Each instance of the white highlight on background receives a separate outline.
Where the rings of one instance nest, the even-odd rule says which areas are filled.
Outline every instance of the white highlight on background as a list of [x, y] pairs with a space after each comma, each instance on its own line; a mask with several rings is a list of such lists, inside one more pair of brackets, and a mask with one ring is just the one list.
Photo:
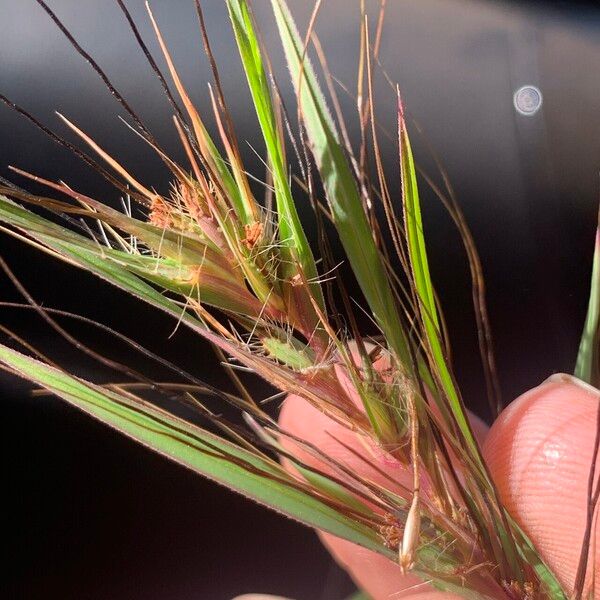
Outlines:
[[514, 93], [513, 100], [514, 106], [518, 113], [525, 116], [533, 116], [538, 112], [542, 105], [543, 101], [543, 97], [540, 89], [532, 85], [525, 85], [520, 88]]

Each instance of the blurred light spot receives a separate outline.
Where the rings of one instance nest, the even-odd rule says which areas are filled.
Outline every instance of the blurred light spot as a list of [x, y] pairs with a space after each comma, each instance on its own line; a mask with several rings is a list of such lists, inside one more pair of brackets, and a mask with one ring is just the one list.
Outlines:
[[521, 114], [525, 116], [532, 116], [537, 113], [541, 106], [543, 101], [542, 93], [536, 86], [527, 85], [518, 89], [515, 93], [513, 98], [515, 109]]

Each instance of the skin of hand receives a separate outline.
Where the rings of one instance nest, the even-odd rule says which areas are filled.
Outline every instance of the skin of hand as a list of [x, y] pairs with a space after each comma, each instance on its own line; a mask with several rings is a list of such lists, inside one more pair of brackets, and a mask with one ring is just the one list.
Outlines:
[[[593, 455], [600, 398], [600, 392], [567, 375], [557, 375], [519, 397], [504, 411], [489, 430], [474, 417], [472, 421], [475, 432], [482, 445], [483, 453], [504, 505], [530, 538], [567, 591], [573, 588], [585, 529], [588, 480]], [[330, 534], [319, 532], [320, 537], [335, 559], [352, 577], [358, 586], [376, 600], [398, 599], [421, 600], [449, 600], [458, 596], [436, 591], [414, 576], [401, 574], [399, 567], [383, 557]], [[282, 428], [311, 443], [356, 471], [374, 478], [372, 470], [333, 438], [337, 439], [365, 453], [365, 445], [354, 433], [334, 422], [299, 397], [290, 396], [285, 401], [280, 418]], [[588, 565], [587, 592], [593, 584], [595, 594], [600, 594], [600, 575], [592, 582], [590, 573], [600, 570], [600, 553], [597, 530], [593, 527]], [[406, 481], [410, 474], [405, 467], [383, 455], [370, 457], [387, 473], [397, 479]], [[253, 595], [240, 596], [237, 600], [280, 600], [273, 596]], [[314, 458], [303, 455], [304, 460], [323, 468]]]

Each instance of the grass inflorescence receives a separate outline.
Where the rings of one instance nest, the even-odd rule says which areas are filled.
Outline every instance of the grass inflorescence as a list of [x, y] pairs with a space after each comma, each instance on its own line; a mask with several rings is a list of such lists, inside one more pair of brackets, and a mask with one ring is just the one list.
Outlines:
[[[567, 598], [566, 593], [502, 505], [473, 432], [451, 367], [442, 314], [429, 270], [417, 175], [402, 100], [397, 89], [398, 162], [402, 188], [401, 202], [392, 197], [379, 150], [372, 77], [377, 61], [382, 18], [378, 22], [373, 45], [366, 16], [362, 19], [358, 110], [363, 134], [359, 153], [352, 150], [326, 61], [313, 29], [320, 3], [316, 4], [308, 33], [301, 37], [284, 0], [271, 2], [297, 99], [297, 113], [284, 106], [246, 0], [225, 0], [266, 151], [268, 201], [259, 201], [244, 165], [199, 2], [195, 2], [203, 41], [215, 77], [210, 92], [218, 139], [214, 139], [184, 86], [150, 6], [148, 12], [168, 69], [169, 81], [150, 53], [123, 1], [116, 0], [173, 108], [173, 123], [188, 160], [184, 165], [172, 160], [92, 57], [88, 55], [44, 2], [38, 2], [103, 80], [129, 116], [132, 127], [169, 168], [173, 182], [167, 196], [141, 183], [69, 118], [58, 115], [83, 144], [85, 150], [63, 139], [5, 96], [0, 99], [111, 182], [123, 194], [125, 211], [118, 211], [62, 182], [53, 182], [13, 167], [14, 172], [44, 185], [61, 198], [35, 196], [7, 182], [0, 189], [0, 220], [4, 231], [69, 264], [84, 269], [163, 312], [215, 346], [234, 382], [238, 393], [224, 393], [117, 333], [130, 346], [172, 370], [181, 381], [171, 384], [157, 382], [82, 345], [57, 323], [58, 317], [79, 317], [40, 306], [1, 262], [32, 308], [77, 348], [125, 376], [127, 381], [103, 386], [71, 375], [18, 337], [26, 353], [0, 345], [0, 361], [6, 367], [161, 454], [296, 519], [376, 551], [438, 588], [470, 598]], [[247, 390], [237, 367], [262, 376], [284, 394], [296, 394], [401, 464], [412, 473], [410, 485], [374, 483], [282, 428]], [[487, 316], [481, 266], [462, 215], [450, 189], [435, 189], [462, 233], [473, 278], [473, 295], [490, 403], [496, 410], [500, 403]], [[327, 221], [334, 227], [379, 334], [367, 337], [358, 328], [351, 297], [337, 277], [324, 231]], [[598, 290], [595, 285], [577, 368], [579, 376], [597, 384]], [[147, 400], [146, 391], [164, 395], [196, 410], [207, 423], [205, 428], [185, 421]], [[322, 262], [315, 259], [298, 213], [300, 202], [312, 205], [321, 235]], [[209, 394], [238, 409], [245, 416], [244, 428], [210, 411], [202, 397]], [[327, 102], [309, 55], [314, 44], [330, 97]], [[296, 152], [300, 172], [290, 172], [289, 151]], [[39, 209], [68, 218], [64, 225], [44, 216]], [[134, 218], [131, 203], [145, 208], [145, 219]], [[334, 295], [343, 302], [345, 319], [333, 307]], [[376, 206], [384, 207], [385, 223], [377, 223]], [[320, 462], [320, 469], [300, 458], [308, 454]], [[392, 271], [394, 261], [402, 264], [403, 274]], [[372, 464], [372, 453], [366, 452], [362, 460]]]

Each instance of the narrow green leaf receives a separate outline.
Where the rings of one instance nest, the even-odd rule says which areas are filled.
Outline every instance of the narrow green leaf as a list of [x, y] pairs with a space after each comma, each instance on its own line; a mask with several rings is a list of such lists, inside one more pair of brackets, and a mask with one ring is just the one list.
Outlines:
[[[185, 265], [193, 265], [204, 264], [213, 260], [214, 252], [203, 243], [188, 234], [160, 228], [153, 225], [128, 216], [87, 197], [85, 201], [96, 209], [98, 219], [134, 236], [159, 255], [174, 259]], [[14, 225], [30, 231], [51, 233], [62, 239], [76, 241], [84, 241], [88, 244], [93, 245], [91, 240], [52, 222], [47, 219], [28, 210], [4, 196], [0, 195], [0, 216]], [[65, 213], [69, 212], [70, 205], [65, 205]]]
[[[295, 260], [301, 265], [307, 280], [312, 281], [316, 280], [318, 273], [313, 255], [298, 215], [289, 182], [289, 176], [285, 161], [285, 153], [273, 106], [268, 78], [263, 62], [260, 45], [254, 29], [248, 3], [244, 0], [227, 0], [227, 4], [244, 69], [267, 150], [269, 162], [272, 171], [279, 222], [279, 230], [280, 242], [284, 250], [284, 262], [282, 266], [284, 275], [292, 276], [296, 273]], [[312, 283], [311, 290], [320, 307], [324, 310], [324, 299], [319, 283]]]
[[282, 468], [249, 451], [147, 404], [139, 405], [130, 399], [58, 370], [0, 344], [0, 362], [29, 380], [43, 387], [95, 418], [160, 454], [190, 469], [306, 524], [334, 534], [390, 557], [394, 554], [385, 548], [373, 530], [343, 515], [314, 497], [289, 485], [285, 480], [290, 477]]
[[[72, 405], [126, 436], [169, 459], [226, 487], [303, 523], [338, 536], [376, 552], [392, 560], [396, 559], [396, 553], [384, 546], [378, 534], [368, 527], [344, 515], [312, 495], [291, 485], [290, 475], [275, 463], [146, 403], [140, 405], [130, 398], [68, 374], [0, 344], [0, 362], [29, 381], [41, 386]], [[473, 600], [487, 598], [451, 582], [434, 578], [416, 568], [413, 573], [439, 588]], [[332, 481], [332, 491], [339, 492]], [[320, 488], [327, 489], [320, 480]]]
[[[145, 224], [131, 219], [128, 225], [133, 230], [139, 227], [147, 242], [175, 258], [163, 258], [130, 253], [106, 247], [100, 247], [91, 240], [43, 218], [0, 196], [0, 221], [18, 227], [56, 252], [113, 283], [128, 281], [130, 291], [147, 293], [151, 288], [141, 284], [140, 277], [164, 289], [180, 294], [185, 297], [190, 296], [208, 305], [242, 315], [256, 316], [261, 313], [262, 305], [246, 288], [244, 284], [218, 265], [211, 264], [210, 251], [202, 253], [190, 244], [191, 240], [182, 239], [178, 243], [176, 236], [166, 236], [162, 245], [157, 238], [159, 230], [151, 226], [147, 229], [143, 228]], [[201, 265], [204, 274], [201, 278], [196, 275]], [[164, 301], [162, 296], [154, 291]]]
[[362, 204], [358, 188], [335, 127], [318, 84], [316, 76], [309, 60], [304, 55], [304, 46], [286, 4], [281, 0], [272, 0], [272, 5], [293, 83], [301, 105], [304, 123], [325, 190], [336, 228], [356, 277], [377, 322], [397, 356], [409, 370], [411, 363], [407, 341], [387, 275]]
[[[89, 240], [71, 231], [28, 211], [7, 199], [0, 196], [0, 221], [17, 227], [25, 231], [32, 237], [64, 258], [134, 296], [177, 318], [181, 317], [182, 312], [176, 303], [163, 295], [121, 265], [98, 255], [98, 248]], [[202, 323], [185, 312], [181, 318], [193, 328], [204, 331]]]
[[479, 451], [470, 427], [447, 363], [442, 345], [439, 321], [427, 255], [416, 172], [411, 146], [405, 123], [401, 101], [398, 96], [398, 122], [402, 187], [402, 196], [406, 235], [413, 282], [418, 296], [420, 313], [431, 354], [455, 419], [475, 458], [480, 462]]
[[[469, 449], [472, 460], [479, 469], [482, 482], [487, 489], [487, 493], [494, 493], [487, 471], [476, 440], [470, 426], [465, 409], [447, 363], [443, 346], [428, 260], [424, 235], [416, 172], [411, 146], [406, 127], [401, 100], [398, 95], [398, 127], [402, 184], [402, 195], [406, 235], [413, 282], [418, 296], [420, 312], [426, 338], [437, 374], [449, 403], [454, 421], [460, 430]], [[519, 572], [519, 561], [515, 541], [500, 517], [493, 515], [496, 532], [501, 541], [503, 550], [515, 573]]]
[[596, 236], [588, 311], [580, 344], [575, 371], [575, 375], [582, 380], [587, 382], [596, 387], [600, 387], [600, 228]]

